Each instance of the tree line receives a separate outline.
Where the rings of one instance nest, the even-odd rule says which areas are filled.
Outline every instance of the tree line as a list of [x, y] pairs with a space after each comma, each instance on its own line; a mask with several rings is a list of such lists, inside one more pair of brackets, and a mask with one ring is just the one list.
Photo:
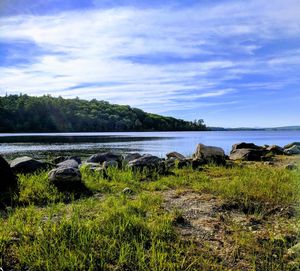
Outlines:
[[207, 129], [202, 119], [191, 121], [186, 121], [179, 119], [144, 112], [140, 109], [131, 107], [127, 105], [121, 105], [111, 104], [105, 101], [99, 101], [95, 99], [88, 101], [77, 98], [73, 99], [65, 99], [61, 97], [56, 98], [49, 95], [35, 97], [21, 94], [19, 95], [7, 95], [0, 98], [0, 132], [86, 132], [139, 131], [199, 131]]

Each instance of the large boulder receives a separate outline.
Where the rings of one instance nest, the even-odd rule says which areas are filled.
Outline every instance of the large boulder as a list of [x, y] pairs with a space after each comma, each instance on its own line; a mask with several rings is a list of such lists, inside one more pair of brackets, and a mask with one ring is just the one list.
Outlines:
[[142, 155], [138, 153], [130, 153], [126, 155], [124, 159], [125, 162], [127, 163], [133, 160], [140, 158]]
[[294, 146], [296, 146], [300, 147], [300, 142], [293, 142], [291, 143], [290, 143], [284, 146], [284, 149], [288, 149]]
[[207, 146], [203, 144], [198, 144], [195, 152], [193, 155], [193, 157], [194, 159], [208, 163], [210, 162], [220, 164], [224, 164], [225, 162], [225, 153], [223, 149], [218, 147], [212, 146]]
[[232, 151], [234, 151], [238, 149], [252, 149], [259, 150], [263, 149], [263, 147], [255, 145], [254, 143], [250, 143], [242, 142], [240, 143], [234, 144], [232, 147]]
[[181, 154], [175, 151], [171, 152], [170, 152], [166, 154], [166, 155], [168, 159], [172, 158], [176, 158], [174, 159], [181, 161], [185, 159], [185, 157]]
[[300, 154], [300, 146], [298, 145], [292, 145], [291, 147], [287, 148], [284, 149], [284, 153], [290, 155], [295, 155]]
[[57, 167], [68, 167], [77, 168], [79, 167], [79, 163], [75, 160], [73, 159], [70, 159], [66, 160], [57, 164]]
[[272, 146], [268, 146], [265, 148], [267, 152], [275, 155], [280, 155], [284, 154], [284, 149], [279, 146], [275, 145], [270, 145]]
[[135, 171], [150, 170], [156, 171], [160, 173], [162, 173], [165, 171], [165, 167], [164, 163], [161, 159], [156, 156], [150, 155], [151, 154], [146, 154], [136, 159], [129, 162], [128, 165], [129, 168]]
[[117, 161], [120, 166], [122, 162], [122, 156], [111, 152], [106, 152], [104, 153], [98, 153], [91, 156], [87, 161], [87, 162], [98, 163], [102, 164], [103, 162], [108, 161]]
[[14, 173], [22, 173], [26, 174], [29, 173], [33, 173], [40, 170], [44, 170], [52, 166], [51, 164], [45, 162], [39, 161], [27, 156], [22, 156], [24, 157], [19, 157], [15, 159], [11, 162], [10, 166]]
[[0, 204], [3, 203], [4, 198], [2, 198], [7, 196], [5, 195], [9, 195], [12, 193], [16, 192], [18, 188], [18, 182], [17, 178], [10, 167], [6, 160], [2, 157], [0, 155], [0, 193], [1, 197]]
[[50, 183], [54, 184], [58, 189], [63, 190], [73, 190], [75, 186], [76, 187], [77, 187], [82, 184], [80, 171], [76, 168], [70, 167], [58, 167], [58, 168], [51, 170], [48, 174], [48, 176]]
[[229, 157], [232, 160], [237, 160], [254, 161], [261, 161], [265, 153], [263, 150], [257, 149], [234, 149], [236, 150], [232, 150]]

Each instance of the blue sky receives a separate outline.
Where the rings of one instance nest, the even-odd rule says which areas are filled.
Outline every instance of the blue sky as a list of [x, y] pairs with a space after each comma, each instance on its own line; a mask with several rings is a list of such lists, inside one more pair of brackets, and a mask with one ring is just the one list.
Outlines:
[[152, 112], [191, 120], [201, 118], [210, 126], [237, 127], [264, 127], [292, 125], [300, 125], [300, 0], [265, 0], [175, 1], [150, 1], [52, 0], [2, 0], [0, 5], [0, 95], [19, 93], [34, 95], [52, 94], [52, 96], [75, 97], [104, 100], [119, 104], [127, 104]]

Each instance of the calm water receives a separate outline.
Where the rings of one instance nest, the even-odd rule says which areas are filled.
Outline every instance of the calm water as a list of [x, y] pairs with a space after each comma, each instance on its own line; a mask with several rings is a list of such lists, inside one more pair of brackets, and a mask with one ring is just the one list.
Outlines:
[[81, 153], [86, 155], [102, 151], [112, 150], [120, 152], [133, 152], [150, 153], [162, 157], [169, 151], [177, 151], [185, 155], [191, 155], [194, 151], [198, 143], [216, 146], [223, 148], [227, 154], [230, 151], [232, 144], [243, 141], [248, 142], [252, 142], [259, 145], [268, 144], [276, 144], [281, 146], [294, 141], [300, 141], [300, 131], [213, 131], [211, 132], [140, 132], [118, 133], [58, 133], [36, 134], [0, 134], [0, 154], [13, 157], [22, 154], [37, 156], [47, 156], [51, 154]]

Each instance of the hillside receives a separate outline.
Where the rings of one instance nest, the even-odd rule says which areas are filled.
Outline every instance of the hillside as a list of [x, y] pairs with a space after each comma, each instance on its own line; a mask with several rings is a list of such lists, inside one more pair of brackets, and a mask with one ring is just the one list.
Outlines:
[[142, 110], [125, 105], [119, 105], [111, 104], [105, 101], [99, 101], [94, 99], [90, 101], [84, 100], [78, 98], [72, 99], [65, 99], [61, 97], [55, 98], [50, 96], [34, 97], [26, 95], [8, 95], [0, 98], [0, 132], [81, 132], [124, 131], [198, 131], [207, 129], [202, 120], [198, 120], [193, 122], [183, 120], [144, 112]]

